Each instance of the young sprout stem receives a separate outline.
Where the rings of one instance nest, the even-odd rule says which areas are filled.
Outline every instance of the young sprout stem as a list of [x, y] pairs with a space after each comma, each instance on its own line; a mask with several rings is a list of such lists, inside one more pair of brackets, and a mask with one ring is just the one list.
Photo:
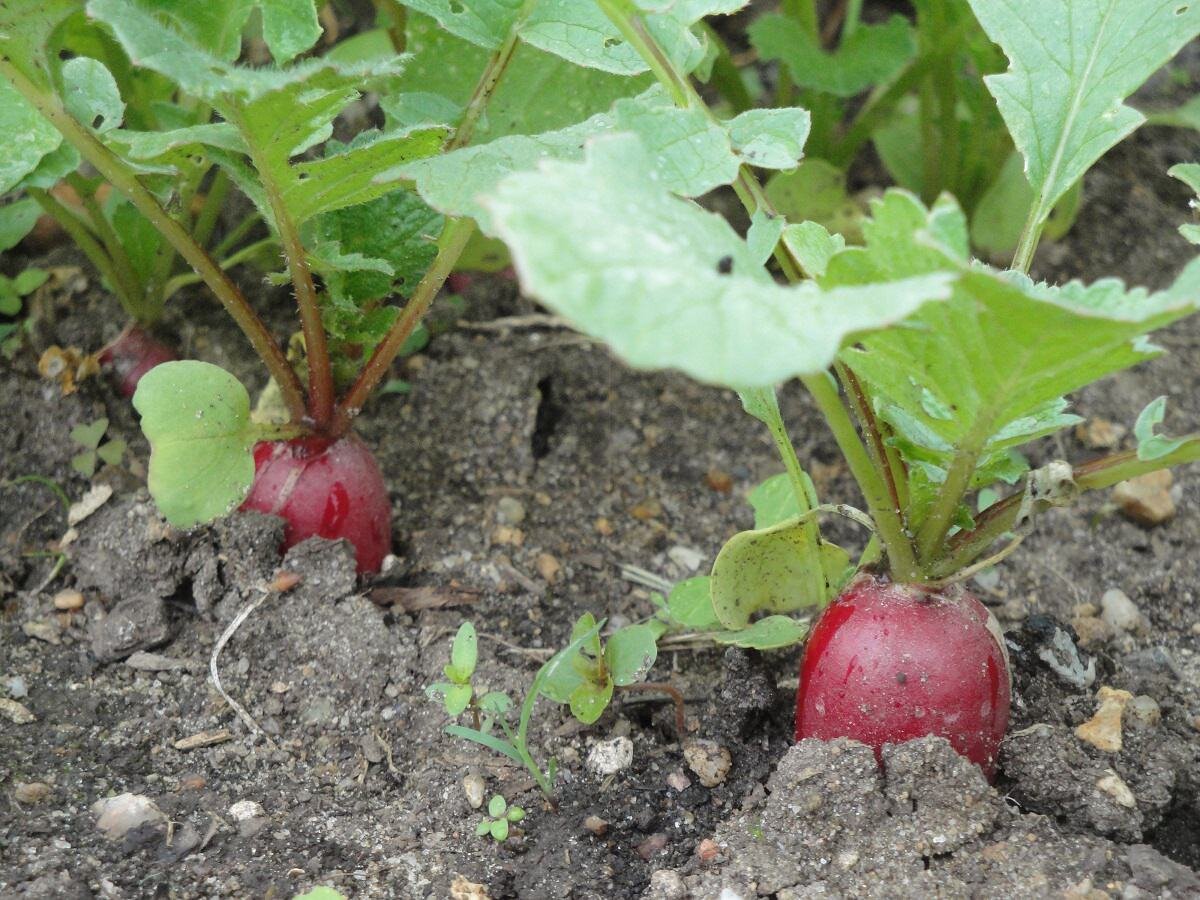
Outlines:
[[[387, 374], [394, 359], [425, 315], [460, 257], [475, 229], [475, 223], [469, 218], [447, 220], [439, 239], [437, 256], [410, 297], [408, 302], [338, 405], [338, 421], [334, 428], [335, 434], [347, 430], [373, 390]], [[466, 146], [472, 139], [477, 124], [508, 67], [519, 43], [519, 28], [534, 6], [534, 0], [526, 0], [503, 43], [491, 56], [475, 88], [452, 138], [444, 149], [448, 152]]]
[[649, 692], [666, 694], [673, 703], [675, 724], [677, 735], [680, 742], [684, 740], [686, 732], [685, 709], [685, 699], [681, 691], [672, 685], [666, 683], [638, 682], [627, 685], [623, 685], [619, 688], [624, 691], [639, 692]]
[[230, 278], [184, 228], [165, 211], [150, 191], [143, 186], [132, 170], [65, 110], [58, 98], [37, 86], [7, 60], [0, 59], [0, 71], [27, 100], [54, 125], [91, 165], [117, 189], [123, 193], [198, 273], [247, 337], [279, 386], [282, 397], [293, 419], [299, 421], [305, 416], [304, 393], [294, 371], [265, 325]]
[[77, 172], [66, 175], [66, 182], [78, 194], [87, 217], [85, 221], [103, 245], [119, 279], [118, 283], [113, 286], [118, 292], [124, 294], [133, 317], [144, 324], [156, 317], [150, 314], [146, 286], [135, 272], [124, 246], [96, 200], [95, 192]]

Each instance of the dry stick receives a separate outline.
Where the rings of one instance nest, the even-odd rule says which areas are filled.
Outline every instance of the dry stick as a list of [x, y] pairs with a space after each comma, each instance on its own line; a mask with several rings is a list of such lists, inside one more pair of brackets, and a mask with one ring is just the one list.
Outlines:
[[246, 605], [235, 617], [215, 643], [209, 664], [210, 678], [216, 690], [249, 729], [254, 733], [262, 737], [271, 749], [278, 749], [276, 744], [261, 728], [245, 708], [224, 690], [221, 681], [218, 666], [218, 659], [225, 646], [248, 617], [271, 595], [285, 592], [299, 583], [299, 577], [292, 573], [282, 572], [271, 583], [259, 588], [259, 596]]
[[0, 71], [25, 98], [56, 127], [87, 161], [134, 205], [201, 276], [209, 288], [247, 337], [279, 386], [284, 400], [294, 421], [300, 422], [306, 413], [302, 388], [294, 371], [263, 321], [249, 304], [237, 286], [183, 227], [165, 211], [154, 196], [128, 167], [89, 131], [73, 118], [54, 95], [40, 88], [9, 62], [0, 57]]
[[644, 682], [640, 682], [621, 686], [621, 690], [639, 692], [655, 692], [667, 694], [674, 705], [675, 725], [679, 742], [683, 741], [686, 733], [685, 710], [685, 699], [682, 693], [672, 685], [664, 683]]

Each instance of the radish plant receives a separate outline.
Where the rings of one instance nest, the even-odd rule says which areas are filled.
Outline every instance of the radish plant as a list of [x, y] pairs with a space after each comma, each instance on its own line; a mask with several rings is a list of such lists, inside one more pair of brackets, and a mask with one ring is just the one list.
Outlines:
[[[856, 247], [814, 222], [789, 223], [776, 213], [754, 170], [763, 163], [737, 135], [744, 115], [800, 115], [797, 111], [754, 111], [723, 121], [710, 110], [650, 24], [657, 3], [599, 0], [605, 15], [650, 66], [675, 115], [696, 123], [691, 171], [733, 186], [752, 219], [745, 237], [692, 201], [697, 183], [662, 167], [661, 153], [632, 120], [593, 132], [581, 154], [577, 143], [533, 169], [490, 179], [484, 151], [474, 156], [470, 192], [439, 189], [428, 173], [448, 170], [463, 157], [452, 154], [409, 167], [428, 202], [451, 215], [470, 210], [484, 230], [506, 241], [524, 290], [637, 368], [670, 368], [738, 391], [746, 411], [767, 425], [786, 469], [755, 492], [756, 529], [732, 538], [717, 557], [707, 584], [711, 617], [728, 629], [744, 628], [765, 616], [822, 613], [806, 651], [798, 700], [797, 737], [848, 735], [875, 745], [928, 733], [941, 734], [991, 774], [1007, 720], [1010, 686], [1004, 647], [995, 621], [962, 584], [1013, 551], [1043, 510], [1134, 476], [1200, 457], [1200, 436], [1171, 439], [1153, 431], [1162, 409], [1144, 414], [1138, 449], [1076, 465], [1059, 459], [1032, 470], [1020, 447], [1077, 423], [1065, 395], [1160, 353], [1146, 335], [1195, 311], [1200, 300], [1200, 261], [1193, 261], [1168, 289], [1154, 293], [1111, 279], [1057, 286], [1034, 282], [1025, 274], [1054, 210], [1096, 160], [1143, 120], [1124, 100], [1200, 30], [1200, 6], [1174, 3], [1119, 4], [1112, 0], [1020, 0], [1009, 4], [971, 3], [983, 28], [1008, 58], [1008, 70], [984, 80], [1022, 158], [1031, 192], [1011, 270], [999, 270], [970, 258], [967, 216], [949, 194], [928, 204], [908, 191], [892, 189], [874, 202]], [[775, 384], [798, 377], [813, 397], [862, 492], [865, 511], [822, 502], [791, 445], [775, 399]], [[857, 563], [821, 535], [820, 517], [844, 514], [869, 527], [871, 538]], [[1064, 33], [1062, 53], [1032, 37], [1040, 33]], [[971, 499], [986, 488], [1000, 498], [977, 513]], [[655, 122], [657, 135], [673, 120], [666, 113]], [[773, 258], [784, 285], [764, 266]]]

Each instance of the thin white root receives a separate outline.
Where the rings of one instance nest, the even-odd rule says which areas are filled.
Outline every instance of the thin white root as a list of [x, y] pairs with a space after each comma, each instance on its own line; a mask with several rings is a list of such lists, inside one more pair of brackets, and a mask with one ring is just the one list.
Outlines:
[[218, 665], [218, 659], [225, 646], [248, 617], [270, 596], [275, 592], [269, 587], [261, 587], [259, 596], [246, 605], [235, 617], [215, 643], [210, 660], [210, 679], [215, 689], [253, 734], [260, 735], [271, 749], [277, 749], [275, 742], [267, 735], [243, 706], [225, 691], [222, 685]]

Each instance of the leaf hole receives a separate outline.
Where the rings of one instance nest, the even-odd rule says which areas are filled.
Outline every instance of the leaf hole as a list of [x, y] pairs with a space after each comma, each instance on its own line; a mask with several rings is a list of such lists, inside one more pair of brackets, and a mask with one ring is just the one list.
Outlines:
[[620, 39], [615, 37], [609, 37], [604, 40], [603, 45], [604, 49], [610, 49], [616, 46], [621, 43]]
[[1188, 11], [1189, 7], [1186, 5], [1178, 7], [1175, 11], [1175, 15], [1179, 16], [1184, 14]]
[[721, 257], [717, 264], [717, 272], [723, 275], [727, 275], [731, 273], [733, 268], [733, 260], [732, 256], [726, 255]]

